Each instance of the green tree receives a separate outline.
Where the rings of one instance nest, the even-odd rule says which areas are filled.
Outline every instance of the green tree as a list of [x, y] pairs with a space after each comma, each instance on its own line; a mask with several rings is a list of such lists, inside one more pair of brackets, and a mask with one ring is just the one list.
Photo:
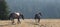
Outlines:
[[8, 19], [8, 12], [9, 12], [7, 8], [7, 6], [5, 0], [0, 0], [0, 19], [3, 20]]

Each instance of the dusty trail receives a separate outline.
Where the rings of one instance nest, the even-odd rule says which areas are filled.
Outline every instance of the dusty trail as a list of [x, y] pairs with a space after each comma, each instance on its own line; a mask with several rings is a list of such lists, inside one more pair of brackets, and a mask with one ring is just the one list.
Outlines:
[[34, 19], [28, 19], [22, 20], [21, 18], [21, 24], [17, 24], [16, 21], [17, 22], [16, 18], [15, 21], [16, 24], [12, 25], [11, 22], [12, 21], [6, 20], [2, 20], [4, 21], [0, 20], [0, 27], [60, 27], [60, 19], [41, 19], [40, 23], [38, 24], [37, 25], [34, 21]]

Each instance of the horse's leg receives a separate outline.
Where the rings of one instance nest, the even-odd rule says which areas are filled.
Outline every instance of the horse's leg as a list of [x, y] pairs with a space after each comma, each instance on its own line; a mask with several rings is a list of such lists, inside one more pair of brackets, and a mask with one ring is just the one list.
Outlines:
[[40, 21], [40, 18], [36, 18], [35, 21], [35, 25], [38, 25]]
[[38, 24], [40, 22], [40, 18], [38, 18]]
[[17, 21], [18, 24], [21, 23], [19, 17], [18, 19], [18, 23]]
[[12, 21], [12, 24], [14, 24], [14, 18]]
[[35, 19], [36, 24], [37, 23], [37, 19]]
[[14, 24], [14, 18], [11, 18], [12, 24]]

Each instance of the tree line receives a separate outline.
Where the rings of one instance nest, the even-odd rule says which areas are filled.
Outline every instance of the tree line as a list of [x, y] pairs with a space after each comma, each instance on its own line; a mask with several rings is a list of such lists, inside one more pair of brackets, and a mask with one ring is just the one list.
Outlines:
[[7, 6], [7, 2], [6, 4], [5, 0], [0, 0], [0, 20], [5, 20], [10, 19], [8, 17], [9, 11], [10, 10], [6, 8], [9, 8]]

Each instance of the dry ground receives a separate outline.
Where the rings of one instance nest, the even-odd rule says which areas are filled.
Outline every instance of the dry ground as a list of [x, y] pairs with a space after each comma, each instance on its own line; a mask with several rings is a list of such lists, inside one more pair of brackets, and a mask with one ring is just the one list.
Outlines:
[[0, 27], [60, 27], [60, 19], [41, 19], [39, 24], [35, 24], [37, 23], [33, 20], [35, 19], [28, 19], [22, 20], [21, 18], [21, 24], [17, 24], [16, 21], [17, 22], [16, 18], [15, 21], [16, 24], [12, 25], [10, 20], [0, 20]]

